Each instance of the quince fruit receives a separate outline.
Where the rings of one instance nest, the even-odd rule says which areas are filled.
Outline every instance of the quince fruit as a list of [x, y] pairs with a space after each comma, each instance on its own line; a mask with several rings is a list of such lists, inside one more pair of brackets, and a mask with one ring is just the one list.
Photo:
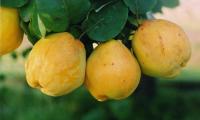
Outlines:
[[101, 44], [94, 50], [90, 56], [87, 61], [86, 74], [86, 78], [85, 83], [86, 87], [93, 96], [99, 101], [104, 101], [108, 99], [113, 99], [118, 100], [123, 99], [129, 96], [137, 87], [139, 83], [141, 74], [140, 68], [138, 63], [134, 56], [131, 53], [120, 41], [112, 40], [108, 40], [110, 41]]
[[74, 40], [76, 39], [70, 34], [66, 32], [62, 32], [64, 33], [58, 33], [50, 35], [45, 38], [43, 38], [36, 43], [30, 53], [25, 65], [26, 76], [27, 80], [28, 83], [31, 87], [40, 89], [42, 92], [48, 95], [53, 96], [58, 96], [66, 94], [81, 86], [84, 81], [85, 76], [86, 56], [84, 45], [78, 40]]
[[23, 39], [23, 33], [20, 27], [19, 20], [19, 15], [17, 9], [4, 7], [0, 7], [0, 56], [8, 53], [11, 52], [17, 48], [18, 48], [21, 43]]
[[143, 73], [150, 76], [156, 77], [160, 77], [169, 78], [177, 76], [180, 72], [182, 67], [184, 67], [190, 58], [191, 54], [191, 49], [189, 41], [187, 36], [182, 29], [177, 25], [176, 24], [166, 20], [157, 19], [155, 20], [147, 20], [143, 22], [139, 28], [135, 33], [132, 40], [132, 46], [141, 67]]

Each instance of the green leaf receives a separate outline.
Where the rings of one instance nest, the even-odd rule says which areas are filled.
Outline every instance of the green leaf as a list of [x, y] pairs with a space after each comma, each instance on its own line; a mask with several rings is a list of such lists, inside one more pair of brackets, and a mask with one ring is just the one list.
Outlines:
[[29, 0], [0, 0], [0, 6], [11, 7], [15, 7], [13, 8], [20, 7], [21, 7], [26, 4]]
[[89, 37], [93, 40], [100, 41], [105, 41], [110, 39], [118, 35], [123, 28], [127, 20], [128, 16], [128, 9], [122, 1], [117, 1], [119, 2], [113, 2], [102, 8], [101, 10], [97, 11], [92, 11], [88, 17], [89, 18], [85, 21], [84, 22], [82, 26], [85, 31]]
[[34, 0], [37, 10], [37, 15], [38, 13], [40, 17], [44, 24], [46, 28], [49, 32], [61, 32], [65, 31], [68, 27], [69, 23], [69, 19], [68, 15], [66, 2], [63, 0]]
[[168, 8], [173, 8], [179, 5], [179, 0], [161, 0], [163, 6], [170, 7]]
[[68, 16], [67, 7], [65, 1], [55, 0], [31, 0], [31, 2], [27, 5], [21, 8], [20, 11], [20, 15], [23, 21], [25, 22], [34, 21], [32, 20], [37, 20], [38, 22], [38, 19], [35, 19], [35, 16], [39, 16], [41, 21], [42, 21], [45, 27], [48, 32], [61, 32], [66, 30], [69, 24], [69, 20]]
[[20, 11], [20, 15], [21, 19], [25, 22], [29, 22], [29, 27], [30, 31], [33, 35], [37, 36], [37, 38], [45, 37], [46, 33], [46, 28], [38, 13], [37, 12], [36, 6], [34, 1], [33, 0], [29, 2], [29, 5], [27, 5], [21, 8]]
[[154, 13], [158, 12], [162, 13], [162, 8], [163, 6], [171, 8], [173, 8], [179, 5], [179, 0], [157, 0], [157, 3], [152, 10], [153, 13], [154, 11]]
[[43, 37], [45, 37], [46, 34], [54, 32], [62, 32], [67, 30], [69, 24], [68, 9], [66, 3], [66, 1], [62, 0], [63, 1], [57, 0], [31, 0], [29, 3], [21, 8], [20, 9], [20, 16], [23, 21], [22, 23], [24, 22], [28, 23], [25, 33], [28, 34], [28, 39], [29, 37], [32, 44], [33, 42], [33, 45], [36, 41]]
[[42, 33], [40, 31], [38, 21], [38, 14], [35, 12], [34, 12], [32, 17], [31, 22], [30, 22], [28, 27], [31, 33], [38, 38], [42, 38]]
[[36, 9], [34, 4], [35, 4], [34, 0], [31, 0], [28, 2], [29, 3], [19, 9], [20, 13], [19, 11], [21, 19], [25, 22], [29, 22], [30, 21], [35, 9]]
[[37, 16], [38, 20], [38, 24], [40, 32], [43, 38], [44, 36], [45, 38], [46, 33], [46, 29], [42, 20], [41, 20], [39, 15]]
[[83, 20], [88, 13], [90, 9], [91, 5], [90, 0], [65, 0], [66, 2], [67, 7], [68, 5], [68, 9], [70, 20], [70, 21], [72, 24], [76, 24]]
[[28, 27], [29, 24], [22, 21], [20, 21], [20, 26], [27, 36], [29, 41], [34, 45], [39, 39], [40, 38], [38, 38], [31, 33]]
[[157, 2], [157, 0], [124, 0], [125, 4], [128, 6], [132, 13], [137, 14], [143, 14], [147, 12], [152, 10], [156, 4]]
[[152, 12], [157, 13], [158, 12], [162, 13], [162, 1], [161, 0], [157, 0], [157, 2], [153, 9], [152, 8]]

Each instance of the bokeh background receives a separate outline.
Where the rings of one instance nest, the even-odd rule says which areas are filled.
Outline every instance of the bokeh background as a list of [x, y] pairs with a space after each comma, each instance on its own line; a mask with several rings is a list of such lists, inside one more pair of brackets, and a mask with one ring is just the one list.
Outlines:
[[180, 0], [180, 3], [178, 7], [171, 9], [167, 8], [163, 8], [163, 13], [154, 14], [156, 18], [163, 18], [174, 22], [183, 27], [190, 39], [192, 47], [192, 56], [190, 61], [179, 76], [171, 80], [150, 78], [146, 76], [143, 76], [140, 84], [135, 93], [125, 100], [115, 101], [99, 102], [92, 98], [92, 97], [84, 87], [82, 87], [67, 95], [60, 97], [49, 97], [41, 93], [37, 90], [30, 88], [27, 84], [25, 79], [24, 66], [25, 57], [27, 54], [28, 49], [31, 45], [25, 36], [24, 41], [20, 48], [11, 54], [0, 57], [0, 120], [74, 120], [133, 120], [131, 119], [140, 120], [200, 120], [200, 43], [200, 17], [199, 13], [200, 9], [200, 0]]

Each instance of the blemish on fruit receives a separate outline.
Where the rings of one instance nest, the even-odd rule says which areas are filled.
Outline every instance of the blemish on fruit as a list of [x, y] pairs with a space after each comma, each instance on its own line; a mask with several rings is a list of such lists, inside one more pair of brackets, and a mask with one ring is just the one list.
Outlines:
[[162, 40], [162, 36], [159, 35], [159, 39]]
[[98, 101], [104, 101], [108, 99], [109, 98], [105, 95], [98, 95], [97, 98]]
[[165, 54], [165, 49], [164, 44], [162, 40], [162, 38], [163, 37], [159, 36], [160, 45], [161, 49], [161, 52], [164, 56]]

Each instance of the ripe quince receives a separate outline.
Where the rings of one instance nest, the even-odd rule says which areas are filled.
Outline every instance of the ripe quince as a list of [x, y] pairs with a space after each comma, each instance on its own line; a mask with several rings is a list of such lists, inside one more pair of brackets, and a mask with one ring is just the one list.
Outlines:
[[45, 38], [43, 38], [36, 43], [30, 53], [25, 65], [25, 68], [27, 81], [30, 86], [34, 88], [38, 88], [39, 89], [44, 93], [51, 96], [58, 96], [66, 94], [81, 86], [84, 81], [85, 76], [86, 56], [84, 45], [78, 40], [75, 39], [70, 33], [64, 32], [62, 33], [58, 33], [50, 35]]
[[23, 33], [20, 27], [19, 20], [19, 15], [17, 9], [4, 7], [0, 7], [0, 56], [8, 53], [11, 52], [17, 48], [18, 48], [21, 43], [23, 39]]
[[90, 56], [87, 61], [86, 72], [86, 78], [85, 83], [86, 87], [93, 96], [99, 101], [104, 101], [108, 99], [113, 99], [118, 100], [123, 99], [129, 96], [137, 87], [139, 83], [141, 74], [140, 68], [138, 63], [134, 56], [131, 53], [119, 40], [108, 40], [110, 41], [101, 44], [94, 50]]
[[150, 76], [156, 77], [160, 77], [169, 78], [177, 76], [180, 72], [182, 67], [184, 67], [190, 58], [191, 54], [191, 49], [189, 41], [187, 36], [181, 27], [169, 21], [160, 19], [155, 19], [157, 20], [147, 20], [143, 22], [139, 28], [135, 33], [132, 40], [132, 46], [141, 67], [143, 73]]

